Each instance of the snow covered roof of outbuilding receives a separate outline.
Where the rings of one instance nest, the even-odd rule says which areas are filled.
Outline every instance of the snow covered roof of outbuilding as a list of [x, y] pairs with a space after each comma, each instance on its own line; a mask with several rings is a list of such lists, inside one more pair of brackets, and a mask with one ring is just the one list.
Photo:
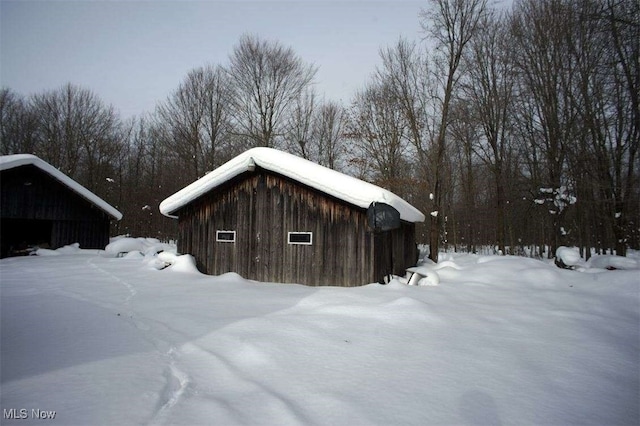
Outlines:
[[0, 171], [2, 171], [26, 165], [32, 165], [40, 169], [87, 200], [88, 201], [98, 207], [117, 220], [122, 219], [122, 214], [116, 209], [96, 195], [63, 173], [45, 161], [34, 155], [28, 154], [16, 154], [10, 155], [0, 156]]
[[302, 158], [276, 149], [260, 147], [248, 150], [236, 157], [164, 200], [160, 205], [160, 212], [166, 216], [175, 217], [174, 212], [224, 183], [256, 166], [284, 176], [351, 204], [365, 209], [369, 207], [372, 202], [379, 202], [389, 204], [399, 211], [401, 219], [408, 222], [423, 222], [426, 218], [420, 211], [398, 196], [385, 189]]

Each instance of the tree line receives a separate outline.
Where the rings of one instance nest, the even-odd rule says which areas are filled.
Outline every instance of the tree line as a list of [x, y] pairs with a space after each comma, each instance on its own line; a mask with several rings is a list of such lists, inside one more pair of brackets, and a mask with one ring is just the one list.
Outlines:
[[138, 118], [124, 119], [90, 90], [69, 83], [62, 88], [24, 97], [5, 87], [0, 92], [1, 154], [35, 153], [115, 206], [125, 215], [113, 232], [168, 238], [175, 237], [176, 224], [158, 213], [159, 202], [250, 147], [275, 147], [388, 188], [420, 208], [429, 218], [418, 229], [418, 242], [428, 243], [433, 261], [442, 247], [472, 251], [490, 244], [499, 253], [543, 255], [552, 255], [559, 245], [577, 245], [588, 257], [590, 248], [624, 255], [627, 248], [640, 249], [640, 46], [640, 6], [636, 0], [519, 0], [508, 10], [492, 9], [485, 0], [430, 0], [417, 17], [423, 29], [421, 41], [400, 38], [394, 45], [380, 48], [380, 63], [347, 105], [323, 98], [313, 86], [317, 68], [279, 42], [245, 34], [234, 47], [226, 64], [207, 65], [191, 70], [176, 89], [151, 112]]

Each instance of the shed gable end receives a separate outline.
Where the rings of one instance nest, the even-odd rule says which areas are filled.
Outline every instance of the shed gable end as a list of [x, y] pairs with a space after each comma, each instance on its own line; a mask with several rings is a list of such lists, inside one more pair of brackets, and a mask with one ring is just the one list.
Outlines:
[[24, 165], [0, 171], [0, 183], [1, 189], [0, 202], [1, 234], [2, 246], [0, 256], [7, 256], [33, 245], [42, 245], [54, 248], [77, 242], [84, 248], [104, 248], [109, 238], [110, 216], [103, 210], [75, 192], [34, 165]]
[[[352, 286], [374, 281], [373, 263], [374, 259], [373, 235], [368, 232], [366, 212], [281, 176], [261, 170], [257, 173], [243, 175], [224, 187], [210, 192], [179, 211], [179, 252], [194, 254], [203, 273], [218, 274], [232, 271], [250, 279], [262, 281], [295, 282], [311, 285], [331, 285]], [[288, 244], [289, 232], [312, 234], [309, 244]], [[235, 231], [235, 244], [216, 242], [216, 233], [221, 230]]]
[[2, 190], [0, 211], [3, 218], [20, 218], [50, 220], [109, 220], [109, 216], [103, 211], [58, 181], [36, 167], [29, 165], [1, 171], [1, 186]]

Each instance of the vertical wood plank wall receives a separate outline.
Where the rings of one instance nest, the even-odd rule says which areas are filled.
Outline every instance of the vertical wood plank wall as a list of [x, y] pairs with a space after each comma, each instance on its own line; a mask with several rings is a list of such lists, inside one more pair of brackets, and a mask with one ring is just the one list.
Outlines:
[[[50, 234], [42, 237], [53, 248], [77, 242], [84, 248], [104, 248], [109, 241], [110, 218], [105, 212], [46, 173], [31, 164], [2, 171], [0, 180], [1, 188], [0, 213], [2, 220], [3, 233], [7, 238], [12, 237], [19, 238], [21, 230], [15, 227], [28, 227], [35, 222], [50, 222]], [[3, 250], [9, 242], [3, 241]]]
[[[254, 173], [247, 173], [205, 195], [177, 212], [179, 219], [178, 252], [193, 254], [201, 272], [217, 275], [227, 272], [236, 272], [246, 278], [260, 281], [320, 285], [357, 286], [377, 281], [387, 272], [388, 250], [392, 248], [383, 238], [391, 239], [394, 252], [394, 272], [403, 275], [405, 267], [415, 265], [414, 225], [404, 223], [402, 228], [385, 237], [374, 235], [369, 229], [365, 210], [355, 207], [284, 177], [259, 169]], [[287, 242], [288, 232], [313, 232], [312, 245], [292, 245]], [[216, 242], [217, 230], [236, 231], [236, 243]]]

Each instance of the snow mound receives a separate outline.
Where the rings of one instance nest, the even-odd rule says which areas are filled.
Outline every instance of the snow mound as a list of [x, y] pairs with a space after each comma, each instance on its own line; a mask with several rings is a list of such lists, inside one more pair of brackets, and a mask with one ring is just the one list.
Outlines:
[[590, 258], [588, 264], [589, 268], [606, 269], [618, 269], [625, 270], [640, 269], [640, 265], [639, 262], [632, 258], [620, 256], [612, 255], [598, 255]]
[[426, 277], [422, 278], [418, 281], [418, 285], [421, 286], [435, 286], [439, 285], [440, 281], [439, 275], [434, 271], [427, 275]]
[[175, 261], [172, 265], [171, 270], [175, 272], [179, 272], [200, 274], [196, 266], [195, 258], [192, 255], [186, 254], [184, 255], [177, 256]]
[[123, 236], [119, 236], [111, 239], [111, 242], [105, 247], [104, 256], [107, 257], [119, 257], [124, 256], [128, 253], [133, 252], [137, 252], [146, 256], [154, 256], [158, 253], [164, 251], [175, 252], [175, 245], [162, 243], [157, 239], [153, 238], [135, 238]]
[[125, 237], [124, 238], [120, 238], [108, 244], [105, 248], [105, 255], [108, 257], [116, 257], [122, 254], [131, 252], [136, 251], [140, 252], [144, 250], [143, 244], [141, 239]]
[[435, 270], [437, 268], [437, 264], [428, 264], [409, 268], [407, 270], [411, 275], [407, 278], [409, 279], [407, 283], [408, 285], [431, 286], [436, 286], [440, 283], [440, 278], [438, 274]]
[[561, 246], [556, 251], [556, 258], [562, 260], [566, 265], [571, 266], [578, 264], [581, 260], [580, 254], [577, 248]]
[[585, 272], [589, 269], [614, 269], [627, 270], [640, 269], [640, 262], [632, 256], [627, 257], [612, 255], [594, 255], [588, 261], [584, 261], [581, 257], [578, 249], [574, 247], [569, 247], [561, 246], [556, 251], [556, 260], [567, 266], [572, 268], [577, 267], [579, 271]]
[[75, 254], [81, 252], [80, 245], [78, 242], [58, 248], [56, 251], [62, 254]]
[[177, 272], [200, 274], [197, 268], [195, 258], [191, 255], [188, 254], [180, 255], [168, 252], [158, 253], [157, 258], [153, 259], [150, 263], [151, 266], [157, 269], [166, 269]]
[[135, 250], [137, 251], [131, 251], [124, 255], [123, 258], [128, 259], [136, 260], [144, 258], [144, 254], [139, 251]]
[[408, 273], [405, 280], [407, 285], [430, 286], [438, 286], [443, 278], [448, 279], [457, 275], [458, 275], [458, 271], [462, 271], [465, 268], [452, 260], [444, 260], [438, 263], [436, 263], [426, 257], [417, 266], [406, 269]]
[[[80, 247], [79, 243], [74, 243], [69, 245], [64, 246], [57, 249], [53, 249], [39, 248], [32, 252], [31, 255], [44, 256], [58, 256], [64, 254], [79, 254], [83, 252], [83, 251]], [[93, 253], [96, 251], [88, 250]]]
[[43, 256], [59, 256], [61, 253], [56, 250], [40, 248], [37, 249], [31, 253], [32, 255]]
[[573, 247], [559, 246], [556, 251], [556, 258], [558, 262], [561, 262], [565, 265], [569, 267], [584, 266], [584, 262], [580, 255], [578, 248]]

